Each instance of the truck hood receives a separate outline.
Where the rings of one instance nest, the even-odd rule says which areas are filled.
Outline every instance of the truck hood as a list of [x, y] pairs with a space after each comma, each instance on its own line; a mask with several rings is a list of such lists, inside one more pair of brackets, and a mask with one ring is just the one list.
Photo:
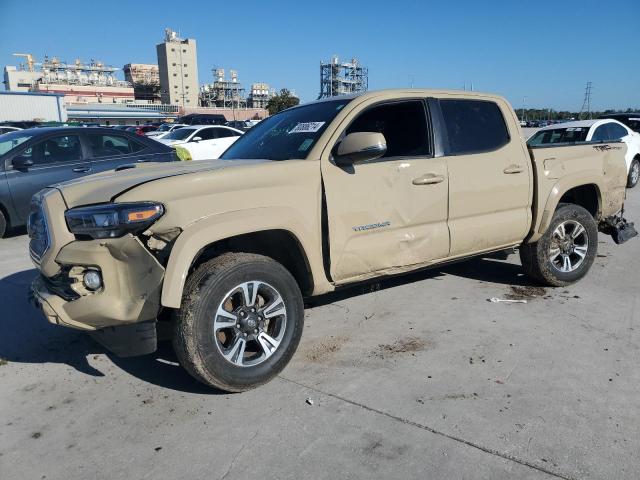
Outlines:
[[112, 201], [118, 195], [139, 185], [164, 178], [181, 175], [187, 175], [229, 168], [238, 168], [259, 163], [269, 162], [266, 160], [225, 160], [217, 159], [213, 160], [186, 162], [152, 163], [138, 163], [129, 168], [122, 170], [113, 170], [80, 178], [70, 181], [50, 186], [59, 190], [63, 196], [68, 208]]

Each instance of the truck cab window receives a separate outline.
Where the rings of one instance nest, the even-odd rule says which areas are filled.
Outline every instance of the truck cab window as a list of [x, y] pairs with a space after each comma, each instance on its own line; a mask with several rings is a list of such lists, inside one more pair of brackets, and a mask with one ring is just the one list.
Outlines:
[[355, 119], [347, 129], [346, 134], [358, 132], [378, 132], [384, 135], [387, 145], [387, 151], [383, 158], [398, 157], [430, 156], [431, 152], [425, 108], [423, 102], [418, 100], [397, 102], [375, 106], [366, 110]]
[[449, 140], [450, 155], [457, 155], [479, 153], [496, 150], [508, 143], [510, 138], [504, 118], [497, 104], [491, 101], [479, 100], [458, 100], [442, 99], [440, 104]]

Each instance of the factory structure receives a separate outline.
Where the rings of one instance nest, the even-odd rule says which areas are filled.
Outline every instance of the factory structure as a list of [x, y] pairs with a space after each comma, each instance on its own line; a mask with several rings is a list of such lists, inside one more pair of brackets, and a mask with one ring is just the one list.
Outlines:
[[123, 68], [125, 80], [133, 86], [135, 100], [149, 101], [151, 103], [161, 103], [160, 86], [159, 65], [151, 64], [128, 63]]
[[333, 56], [329, 62], [320, 62], [320, 92], [318, 98], [324, 98], [341, 95], [350, 94], [361, 93], [368, 90], [368, 69], [359, 63], [356, 58], [352, 58], [350, 62], [341, 62], [337, 56]]
[[94, 60], [86, 63], [78, 59], [71, 63], [63, 62], [57, 57], [51, 57], [45, 56], [42, 62], [37, 62], [32, 54], [13, 54], [25, 58], [25, 62], [17, 66], [6, 66], [4, 72], [4, 79], [5, 89], [9, 91], [49, 93], [63, 94], [67, 103], [114, 103], [134, 100], [134, 89], [130, 83], [118, 79], [115, 74], [119, 69]]
[[[267, 105], [277, 92], [269, 84], [262, 82], [253, 83], [247, 88], [240, 82], [237, 70], [216, 67], [212, 69], [213, 82], [200, 85], [199, 81], [196, 40], [181, 37], [176, 31], [166, 28], [162, 42], [156, 45], [157, 64], [147, 63], [128, 63], [120, 69], [93, 58], [87, 63], [79, 58], [72, 62], [45, 55], [40, 62], [30, 53], [15, 53], [22, 61], [16, 66], [4, 66], [4, 83], [6, 92], [35, 94], [28, 101], [39, 102], [37, 95], [54, 95], [62, 105], [61, 119], [68, 114], [68, 120], [114, 125], [169, 121], [178, 116], [191, 113], [223, 113], [228, 120], [262, 119], [268, 116]], [[366, 91], [368, 87], [368, 70], [354, 58], [349, 62], [342, 62], [335, 55], [331, 60], [320, 64], [320, 98]], [[34, 120], [26, 117], [14, 120]], [[11, 114], [16, 115], [14, 106]]]
[[256, 83], [252, 84], [248, 96], [243, 85], [239, 82], [237, 70], [229, 70], [229, 78], [225, 77], [225, 70], [222, 68], [216, 68], [212, 71], [214, 79], [212, 83], [202, 85], [200, 89], [200, 102], [202, 106], [209, 107], [240, 109], [265, 109], [269, 100], [275, 95], [275, 90], [265, 83]]

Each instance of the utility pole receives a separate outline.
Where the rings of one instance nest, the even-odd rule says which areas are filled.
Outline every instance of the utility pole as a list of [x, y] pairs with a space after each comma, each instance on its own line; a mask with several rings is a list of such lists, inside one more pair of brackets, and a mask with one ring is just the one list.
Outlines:
[[586, 112], [587, 118], [590, 119], [592, 118], [590, 104], [591, 104], [592, 82], [588, 81], [586, 85], [585, 90], [584, 98], [582, 106], [580, 110], [579, 119], [583, 118], [581, 113]]
[[524, 114], [525, 109], [526, 99], [528, 97], [524, 96], [522, 102], [522, 108], [521, 119], [522, 121], [526, 121], [525, 118], [525, 112]]

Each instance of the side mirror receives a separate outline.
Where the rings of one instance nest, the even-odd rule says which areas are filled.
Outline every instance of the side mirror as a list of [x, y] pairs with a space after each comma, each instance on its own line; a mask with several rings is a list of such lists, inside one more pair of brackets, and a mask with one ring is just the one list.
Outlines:
[[334, 155], [334, 160], [337, 165], [346, 166], [361, 162], [369, 161], [377, 159], [383, 156], [387, 150], [386, 140], [382, 134], [377, 132], [355, 132], [347, 135], [338, 145]]
[[191, 139], [193, 140], [190, 141], [194, 142], [198, 142], [202, 140], [202, 138], [198, 136], [195, 137]]
[[21, 155], [18, 155], [12, 159], [12, 164], [15, 169], [21, 170], [25, 170], [34, 165], [34, 164], [33, 160], [29, 157]]

